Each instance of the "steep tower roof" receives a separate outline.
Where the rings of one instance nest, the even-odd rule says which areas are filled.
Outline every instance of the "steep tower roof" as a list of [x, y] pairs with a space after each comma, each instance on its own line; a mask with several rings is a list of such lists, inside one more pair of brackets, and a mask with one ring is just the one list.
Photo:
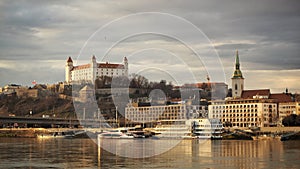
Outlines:
[[239, 57], [238, 50], [236, 51], [235, 66], [235, 70], [232, 78], [243, 78], [242, 73], [240, 69]]
[[71, 57], [69, 56], [68, 60], [66, 61], [69, 62], [73, 62]]

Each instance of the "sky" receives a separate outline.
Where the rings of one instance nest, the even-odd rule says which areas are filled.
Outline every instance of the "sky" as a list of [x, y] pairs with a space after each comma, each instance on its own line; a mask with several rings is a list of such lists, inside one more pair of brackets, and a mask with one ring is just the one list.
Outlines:
[[79, 0], [69, 1], [46, 1], [24, 0], [16, 1], [5, 0], [0, 2], [0, 86], [11, 84], [31, 85], [32, 81], [51, 84], [64, 81], [64, 70], [66, 61], [69, 55], [73, 58], [75, 64], [88, 63], [93, 54], [97, 57], [98, 62], [121, 62], [124, 56], [128, 57], [129, 63], [129, 72], [141, 74], [154, 81], [165, 79], [175, 84], [206, 82], [207, 75], [214, 81], [223, 81], [231, 87], [231, 78], [234, 70], [235, 50], [239, 51], [241, 67], [245, 81], [245, 89], [271, 89], [271, 92], [283, 92], [287, 87], [290, 92], [300, 92], [300, 4], [299, 0], [256, 0], [248, 1], [226, 0], [220, 1], [216, 0], [204, 1], [199, 0], [151, 1], [130, 0], [124, 1], [83, 1]]

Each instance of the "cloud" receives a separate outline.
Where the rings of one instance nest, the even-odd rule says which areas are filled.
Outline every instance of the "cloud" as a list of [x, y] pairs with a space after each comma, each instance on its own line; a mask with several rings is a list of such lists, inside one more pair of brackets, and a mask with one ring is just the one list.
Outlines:
[[[300, 80], [296, 75], [300, 69], [300, 47], [300, 22], [299, 1], [295, 0], [286, 1], [282, 0], [275, 1], [269, 0], [239, 1], [227, 0], [221, 2], [217, 0], [207, 1], [155, 1], [148, 2], [135, 0], [124, 1], [83, 1], [77, 0], [69, 2], [65, 1], [0, 1], [0, 70], [1, 77], [0, 86], [9, 82], [27, 84], [28, 78], [35, 77], [43, 82], [52, 83], [64, 80], [64, 66], [67, 56], [71, 56], [76, 59], [87, 39], [104, 24], [120, 17], [138, 12], [160, 12], [169, 13], [184, 18], [202, 30], [216, 48], [225, 71], [226, 78], [229, 82], [233, 69], [235, 50], [239, 49], [242, 69], [249, 78], [253, 77], [251, 71], [261, 70], [257, 83], [248, 83], [255, 88], [259, 88], [260, 84], [267, 84], [266, 79], [276, 80], [278, 71], [295, 71], [292, 76], [281, 73], [282, 77], [287, 77], [296, 81]], [[192, 52], [179, 45], [172, 39], [141, 36], [131, 38], [114, 48], [110, 56], [103, 60], [113, 62], [120, 62], [123, 56], [135, 54], [128, 63], [137, 64], [136, 67], [150, 63], [154, 63], [161, 67], [174, 67], [173, 71], [183, 76], [185, 75], [179, 71], [187, 65], [192, 69], [198, 80], [205, 79], [206, 73], [203, 68], [206, 60], [211, 51], [207, 50], [210, 44], [192, 44], [203, 55], [203, 62], [195, 60]], [[100, 61], [104, 48], [117, 40], [120, 31], [129, 31], [138, 30], [144, 26], [152, 29], [155, 25], [149, 25], [150, 21], [144, 18], [139, 18], [127, 22], [136, 26], [111, 29], [108, 35], [96, 37], [94, 46], [90, 43], [90, 48], [78, 59], [84, 61], [89, 60], [91, 55], [95, 54]], [[197, 39], [192, 32], [180, 25], [162, 28], [171, 33], [175, 31], [179, 32], [190, 42], [197, 42]], [[165, 48], [166, 52], [154, 50], [139, 53], [141, 57], [137, 57], [137, 51], [149, 48], [160, 48]], [[170, 52], [182, 58], [182, 65], [170, 56]], [[295, 91], [300, 89], [294, 84], [290, 84]], [[39, 73], [35, 72], [33, 67], [38, 67]], [[156, 57], [151, 56], [151, 52], [155, 53]], [[19, 70], [25, 75], [21, 76]], [[279, 83], [275, 88], [280, 88]], [[164, 63], [163, 59], [169, 60]], [[129, 67], [135, 68], [133, 64]], [[163, 22], [156, 25], [165, 24]]]

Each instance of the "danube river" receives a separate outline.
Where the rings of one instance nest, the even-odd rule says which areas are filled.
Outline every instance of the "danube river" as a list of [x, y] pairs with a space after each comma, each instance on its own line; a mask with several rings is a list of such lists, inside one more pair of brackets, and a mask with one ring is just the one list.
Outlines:
[[[138, 169], [143, 168], [176, 168], [180, 169], [187, 168], [195, 169], [202, 168], [265, 168], [300, 168], [300, 141], [290, 141], [282, 142], [278, 140], [259, 140], [255, 141], [221, 140], [209, 140], [205, 141], [193, 140], [184, 140], [172, 149], [164, 153], [148, 158], [131, 158], [121, 157], [100, 148], [97, 145], [92, 139], [55, 139], [19, 138], [0, 138], [0, 168], [26, 168], [35, 169], [48, 168], [134, 168]], [[155, 145], [155, 140], [149, 139], [145, 139], [141, 142], [153, 142]], [[134, 140], [128, 145], [135, 146]]]

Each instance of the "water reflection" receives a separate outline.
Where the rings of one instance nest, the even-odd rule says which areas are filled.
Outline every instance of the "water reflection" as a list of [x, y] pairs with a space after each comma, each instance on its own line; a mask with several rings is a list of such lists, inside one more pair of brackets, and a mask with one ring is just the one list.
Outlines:
[[[112, 166], [120, 167], [121, 164], [125, 164], [129, 168], [147, 168], [151, 167], [158, 168], [296, 168], [300, 166], [300, 162], [297, 158], [300, 152], [300, 142], [295, 142], [299, 145], [293, 148], [295, 152], [291, 154], [285, 153], [289, 151], [290, 145], [288, 144], [294, 145], [294, 142], [282, 142], [278, 140], [243, 141], [226, 141], [217, 140], [213, 141], [209, 140], [204, 141], [200, 140], [183, 140], [182, 142], [168, 152], [149, 158], [139, 159], [125, 158], [114, 155], [100, 148], [98, 149], [103, 158], [98, 157], [100, 165], [99, 166], [106, 168], [108, 163], [110, 166], [113, 162], [115, 165]], [[111, 160], [107, 161], [107, 159], [116, 159], [115, 163]]]
[[[294, 141], [282, 142], [278, 140], [242, 141], [232, 141], [218, 140], [214, 141], [188, 140], [184, 140], [172, 149], [164, 153], [148, 158], [127, 158], [115, 155], [97, 146], [95, 142], [89, 139], [50, 139], [46, 140], [15, 138], [0, 138], [0, 160], [1, 158], [0, 168], [99, 168], [103, 169], [110, 168], [191, 168], [195, 169], [202, 168], [299, 168], [300, 164], [299, 158], [300, 152], [300, 141]], [[142, 148], [142, 145], [152, 144], [158, 147], [158, 140], [146, 140], [134, 140], [124, 145], [129, 146], [129, 145]], [[144, 151], [137, 151], [138, 155]], [[115, 149], [119, 152], [120, 146]]]

